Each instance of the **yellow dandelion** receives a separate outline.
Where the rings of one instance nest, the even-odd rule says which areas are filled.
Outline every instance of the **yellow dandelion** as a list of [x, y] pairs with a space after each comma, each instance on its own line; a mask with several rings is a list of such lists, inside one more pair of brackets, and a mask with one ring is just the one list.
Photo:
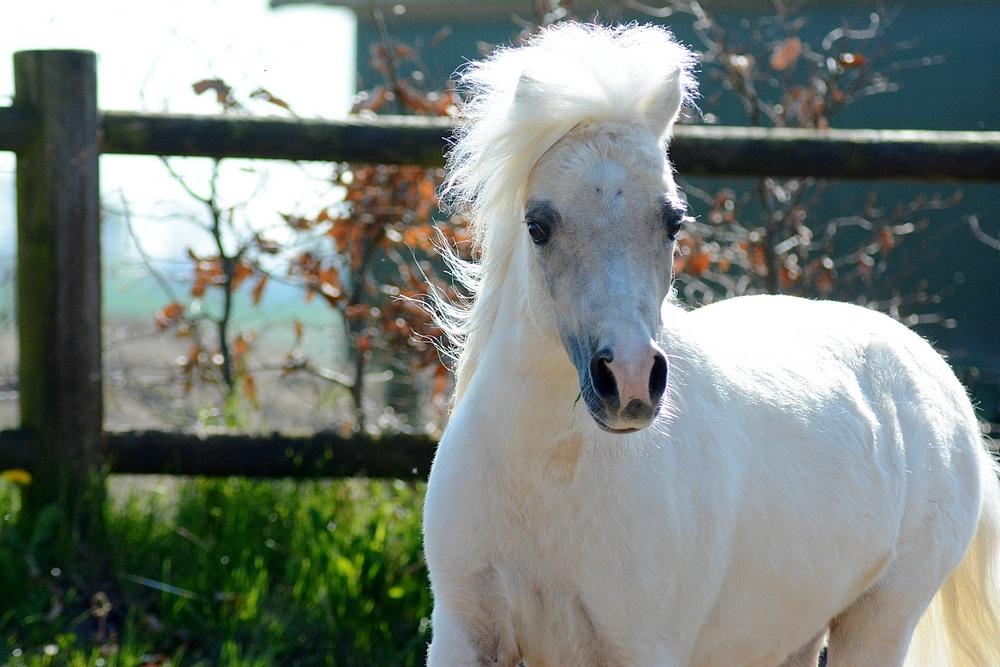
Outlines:
[[0, 479], [7, 481], [19, 486], [24, 486], [29, 485], [32, 481], [32, 474], [26, 470], [18, 468], [0, 471]]

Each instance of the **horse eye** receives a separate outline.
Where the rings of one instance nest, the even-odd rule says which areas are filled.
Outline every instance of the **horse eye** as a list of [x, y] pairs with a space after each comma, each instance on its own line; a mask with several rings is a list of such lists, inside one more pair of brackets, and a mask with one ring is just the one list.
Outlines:
[[668, 238], [673, 241], [685, 222], [691, 221], [686, 214], [686, 209], [681, 205], [666, 199], [663, 201], [662, 216], [667, 229]]
[[549, 237], [549, 227], [541, 221], [528, 219], [526, 221], [528, 232], [533, 243], [537, 245], [541, 245], [547, 242]]
[[525, 216], [525, 222], [532, 242], [536, 245], [543, 245], [548, 241], [552, 230], [553, 224], [559, 216], [548, 201], [535, 200], [529, 203]]

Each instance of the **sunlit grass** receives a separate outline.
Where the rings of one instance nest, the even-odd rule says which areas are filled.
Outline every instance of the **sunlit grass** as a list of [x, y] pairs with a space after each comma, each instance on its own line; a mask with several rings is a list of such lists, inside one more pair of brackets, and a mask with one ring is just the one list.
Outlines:
[[[333, 482], [258, 482], [234, 479], [184, 481], [162, 494], [134, 490], [110, 504], [107, 543], [101, 547], [110, 555], [110, 573], [92, 575], [90, 581], [75, 580], [73, 564], [41, 571], [34, 559], [31, 538], [20, 538], [10, 522], [16, 493], [10, 484], [0, 483], [0, 588], [1, 665], [139, 665], [143, 664], [226, 665], [421, 665], [428, 636], [429, 595], [419, 541], [422, 488], [410, 484], [356, 480]], [[111, 605], [93, 595], [95, 590], [106, 592]]]

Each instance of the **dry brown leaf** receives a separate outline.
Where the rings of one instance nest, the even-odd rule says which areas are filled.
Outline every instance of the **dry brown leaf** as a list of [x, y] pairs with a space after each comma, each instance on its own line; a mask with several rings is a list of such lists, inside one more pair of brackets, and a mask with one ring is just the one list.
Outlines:
[[215, 91], [218, 103], [225, 105], [229, 103], [231, 99], [232, 88], [220, 79], [203, 79], [192, 84], [193, 91], [197, 94], [200, 95], [207, 91]]
[[776, 46], [770, 57], [770, 64], [771, 68], [777, 71], [782, 71], [794, 65], [802, 53], [802, 43], [799, 37], [795, 36], [787, 39]]
[[263, 291], [268, 281], [268, 274], [262, 274], [253, 288], [251, 294], [252, 304], [257, 305], [260, 303]]
[[162, 331], [178, 321], [183, 313], [183, 306], [179, 303], [175, 302], [171, 302], [155, 314], [155, 319], [158, 329]]

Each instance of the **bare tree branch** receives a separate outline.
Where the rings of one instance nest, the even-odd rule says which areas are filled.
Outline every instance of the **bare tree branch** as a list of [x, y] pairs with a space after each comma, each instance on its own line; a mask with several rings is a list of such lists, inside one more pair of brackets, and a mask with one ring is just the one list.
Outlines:
[[967, 216], [967, 221], [974, 236], [978, 240], [989, 247], [1000, 252], [1000, 238], [994, 237], [988, 234], [982, 230], [977, 216], [975, 214]]

